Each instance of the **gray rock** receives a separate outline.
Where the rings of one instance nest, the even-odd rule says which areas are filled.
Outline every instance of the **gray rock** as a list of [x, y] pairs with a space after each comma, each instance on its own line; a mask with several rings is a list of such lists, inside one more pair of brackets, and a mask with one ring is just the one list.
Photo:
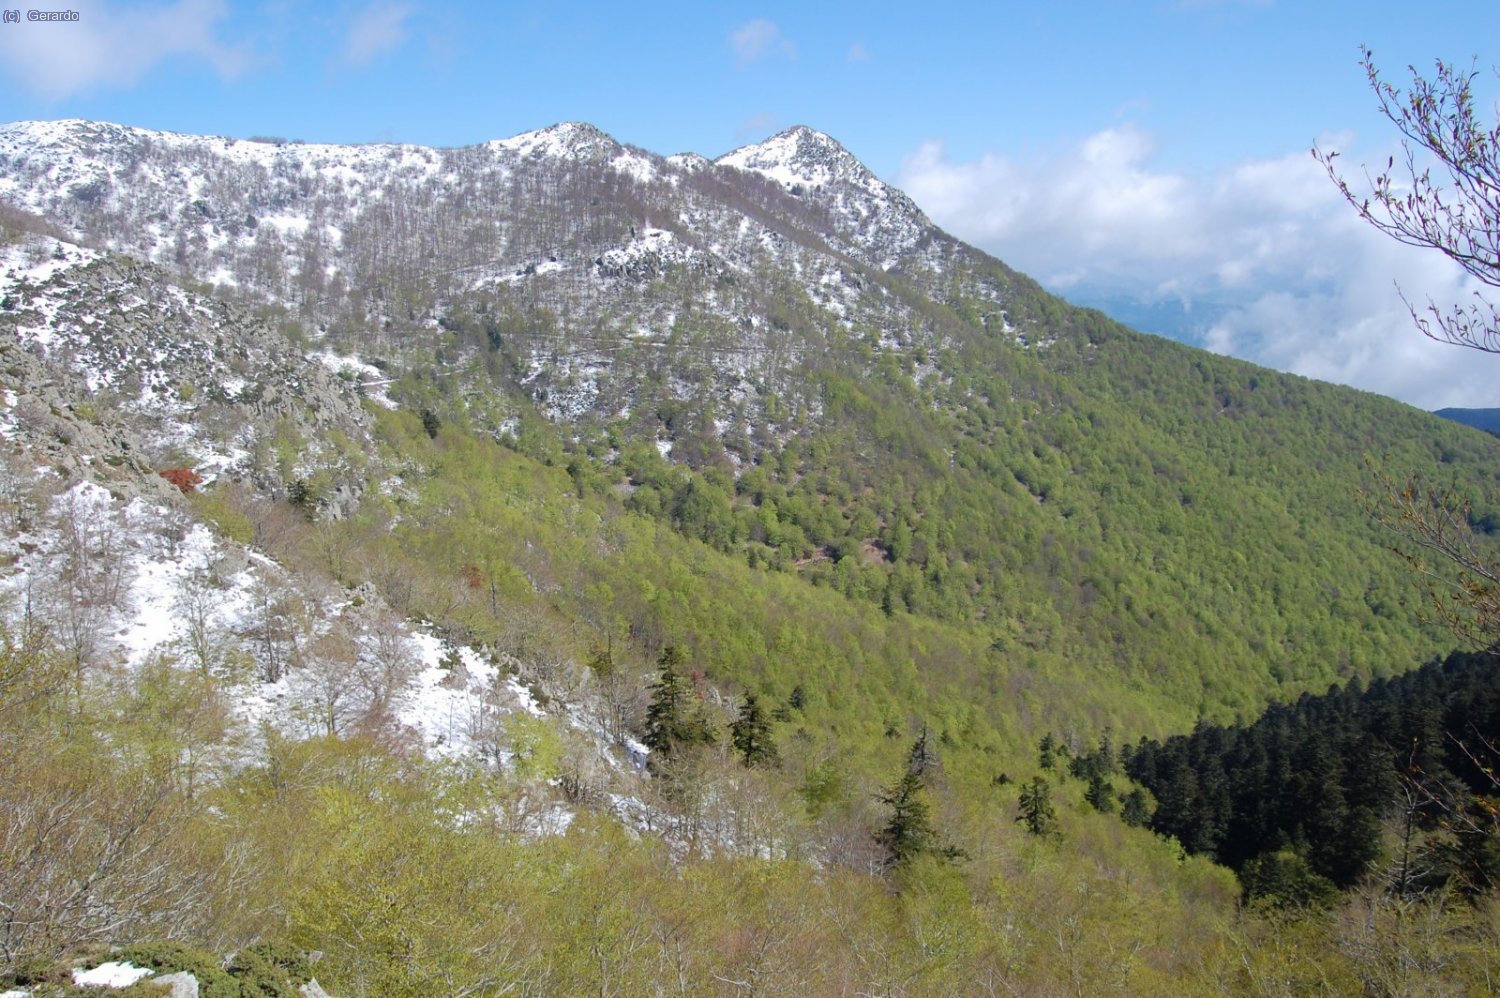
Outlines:
[[0, 386], [7, 389], [3, 415], [15, 422], [19, 442], [68, 477], [92, 480], [120, 496], [168, 503], [180, 495], [155, 473], [162, 468], [215, 468], [228, 477], [246, 479], [277, 495], [285, 490], [285, 468], [276, 451], [296, 439], [297, 475], [323, 474], [333, 515], [345, 515], [357, 506], [365, 474], [347, 465], [347, 456], [325, 442], [334, 429], [357, 451], [370, 451], [369, 420], [355, 386], [304, 355], [285, 332], [241, 306], [176, 285], [161, 268], [113, 256], [91, 257], [88, 251], [58, 243], [62, 268], [36, 282], [0, 273], [8, 306], [0, 311]]
[[194, 975], [185, 971], [157, 977], [150, 979], [150, 984], [157, 987], [166, 987], [169, 998], [198, 998], [200, 991], [199, 983]]

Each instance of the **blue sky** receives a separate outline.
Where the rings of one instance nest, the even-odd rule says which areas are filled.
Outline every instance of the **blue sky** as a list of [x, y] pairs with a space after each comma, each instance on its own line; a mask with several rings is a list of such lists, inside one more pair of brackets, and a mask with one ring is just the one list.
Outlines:
[[1412, 330], [1394, 282], [1416, 298], [1460, 299], [1473, 290], [1445, 263], [1386, 243], [1356, 221], [1306, 151], [1314, 143], [1341, 150], [1353, 173], [1396, 148], [1357, 64], [1364, 44], [1397, 82], [1408, 64], [1478, 60], [1487, 113], [1496, 93], [1500, 6], [1491, 0], [1430, 5], [1332, 0], [1155, 0], [1061, 4], [762, 4], [729, 9], [699, 3], [526, 5], [385, 0], [310, 4], [155, 0], [141, 3], [70, 3], [80, 20], [67, 24], [0, 24], [0, 119], [86, 117], [179, 131], [339, 142], [397, 141], [460, 146], [569, 120], [590, 121], [624, 141], [661, 153], [691, 150], [713, 156], [800, 122], [830, 133], [884, 178], [909, 191], [937, 222], [1077, 300], [1107, 302], [1187, 340], [1274, 366], [1390, 394], [1420, 405], [1500, 405], [1500, 361], [1427, 342]]

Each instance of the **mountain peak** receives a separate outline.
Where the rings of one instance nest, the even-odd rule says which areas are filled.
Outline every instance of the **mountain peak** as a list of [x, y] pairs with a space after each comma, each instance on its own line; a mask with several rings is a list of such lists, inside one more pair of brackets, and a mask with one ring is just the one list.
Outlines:
[[488, 144], [491, 148], [508, 150], [523, 157], [542, 156], [591, 160], [612, 157], [620, 152], [622, 147], [618, 141], [594, 125], [585, 122], [569, 121], [517, 135], [507, 139], [493, 141]]
[[829, 135], [804, 125], [797, 125], [756, 144], [739, 148], [719, 158], [716, 164], [762, 174], [789, 187], [800, 185], [818, 187], [841, 182], [864, 188], [874, 193], [882, 193], [885, 187], [868, 168]]

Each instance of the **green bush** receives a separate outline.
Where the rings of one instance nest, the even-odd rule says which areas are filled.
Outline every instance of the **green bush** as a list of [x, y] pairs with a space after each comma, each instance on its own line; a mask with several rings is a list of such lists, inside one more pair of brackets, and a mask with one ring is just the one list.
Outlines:
[[[175, 943], [161, 942], [128, 946], [111, 956], [112, 960], [123, 961], [153, 970], [156, 976], [184, 971], [193, 975], [198, 981], [200, 998], [239, 998], [241, 991], [239, 982], [221, 966], [219, 959], [209, 952]], [[138, 992], [142, 995], [159, 993], [159, 989], [149, 988], [149, 977], [130, 989], [125, 993]]]

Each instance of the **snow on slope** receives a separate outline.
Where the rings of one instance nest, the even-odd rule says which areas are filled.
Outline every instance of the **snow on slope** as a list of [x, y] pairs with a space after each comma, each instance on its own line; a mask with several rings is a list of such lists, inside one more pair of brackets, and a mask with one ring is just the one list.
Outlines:
[[714, 161], [716, 165], [758, 174], [777, 182], [796, 196], [807, 196], [809, 188], [818, 191], [820, 203], [828, 204], [842, 223], [852, 229], [852, 249], [877, 252], [876, 264], [888, 271], [910, 255], [932, 229], [930, 221], [905, 194], [881, 181], [855, 157], [829, 136], [805, 126], [796, 126], [759, 143], [737, 149]]
[[390, 380], [385, 372], [373, 365], [365, 362], [357, 356], [344, 356], [329, 350], [309, 352], [306, 357], [323, 365], [338, 377], [355, 383], [362, 395], [389, 409], [399, 408], [388, 396], [387, 391]]
[[66, 270], [98, 260], [100, 255], [97, 251], [41, 237], [33, 237], [10, 245], [0, 246], [0, 298], [16, 295], [29, 285], [43, 285]]
[[[968, 251], [935, 231], [917, 207], [826, 135], [800, 127], [710, 161], [690, 153], [664, 158], [624, 145], [586, 123], [566, 123], [473, 147], [333, 146], [178, 135], [69, 120], [0, 126], [0, 196], [113, 248], [227, 288], [240, 300], [272, 300], [316, 328], [314, 360], [358, 385], [381, 387], [366, 363], [392, 373], [431, 360], [430, 342], [453, 336], [460, 367], [502, 350], [532, 402], [556, 422], [619, 417], [666, 383], [677, 400], [743, 410], [747, 452], [768, 432], [767, 400], [772, 389], [797, 412], [815, 413], [816, 393], [794, 399], [796, 371], [827, 327], [905, 330], [878, 342], [881, 350], [902, 351], [925, 345], [932, 325], [873, 270], [884, 270], [934, 298], [953, 294], [952, 262]], [[232, 371], [215, 385], [235, 399], [256, 380]], [[767, 321], [775, 301], [793, 304], [794, 329]], [[1003, 305], [1003, 282], [977, 296]], [[534, 322], [537, 308], [561, 320]], [[488, 347], [477, 325], [490, 325]], [[646, 375], [671, 370], [665, 382]]]
[[[532, 204], [535, 193], [599, 171], [629, 178], [658, 205], [678, 196], [698, 200], [681, 182], [697, 172], [732, 169], [759, 173], [778, 181], [800, 197], [817, 188], [852, 237], [842, 248], [878, 253], [871, 263], [888, 267], [914, 247], [930, 223], [906, 196], [883, 183], [830, 137], [802, 126], [711, 161], [691, 153], [665, 158], [622, 144], [589, 124], [569, 122], [460, 150], [390, 145], [340, 146], [193, 136], [78, 120], [16, 123], [0, 126], [0, 199], [68, 225], [87, 227], [89, 220], [108, 216], [111, 246], [165, 264], [193, 259], [197, 279], [246, 287], [247, 259], [280, 255], [282, 281], [316, 261], [325, 279], [354, 277], [359, 267], [348, 258], [346, 236], [389, 203], [398, 217], [413, 211], [435, 220], [447, 198], [503, 205], [519, 189]], [[521, 272], [538, 262], [510, 239], [501, 239], [491, 251], [457, 266], [484, 270], [475, 285]], [[257, 290], [290, 304], [294, 297], [254, 279]], [[704, 236], [727, 248], [725, 223]], [[700, 223], [724, 213], [692, 209]], [[590, 259], [609, 247], [594, 245], [582, 249]], [[722, 221], [730, 226], [741, 218], [731, 211]]]
[[[384, 610], [368, 589], [354, 593], [288, 573], [269, 559], [220, 538], [182, 512], [138, 499], [123, 501], [88, 481], [64, 487], [45, 468], [32, 472], [7, 463], [3, 490], [9, 498], [31, 489], [31, 506], [46, 511], [0, 541], [0, 553], [8, 564], [0, 578], [0, 614], [13, 633], [20, 633], [29, 614], [61, 622], [71, 652], [97, 671], [131, 674], [159, 661], [215, 675], [228, 694], [230, 710], [250, 736], [264, 723], [291, 736], [352, 733], [374, 723], [396, 726], [434, 757], [505, 765], [511, 755], [504, 733], [504, 716], [516, 712], [545, 717], [534, 696], [496, 660], [472, 648], [457, 646]], [[16, 480], [34, 474], [33, 484]]]
[[843, 147], [828, 135], [804, 126], [796, 126], [760, 143], [742, 147], [720, 157], [715, 163], [765, 175], [789, 187], [800, 184], [819, 188], [839, 181], [861, 187], [873, 194], [882, 195], [889, 189]]
[[306, 430], [337, 428], [353, 440], [363, 439], [369, 420], [357, 397], [362, 390], [387, 406], [379, 371], [352, 359], [320, 355], [313, 364], [282, 333], [238, 306], [171, 284], [159, 269], [47, 237], [32, 235], [0, 249], [0, 355], [5, 356], [7, 391], [0, 399], [0, 423], [14, 439], [24, 421], [34, 444], [96, 467], [190, 466], [208, 479], [245, 466], [251, 451], [280, 425]]

